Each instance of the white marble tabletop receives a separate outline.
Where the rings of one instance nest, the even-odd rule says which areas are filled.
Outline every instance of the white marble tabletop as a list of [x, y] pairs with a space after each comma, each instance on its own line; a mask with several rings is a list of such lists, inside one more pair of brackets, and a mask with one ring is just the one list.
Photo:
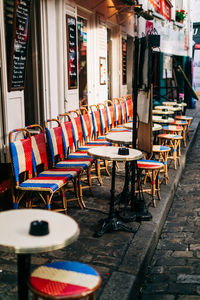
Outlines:
[[93, 157], [107, 160], [116, 161], [132, 161], [137, 160], [143, 158], [143, 155], [141, 151], [134, 149], [130, 149], [129, 147], [129, 155], [120, 155], [119, 156], [118, 151], [120, 147], [108, 146], [101, 146], [103, 147], [98, 147], [92, 148], [88, 150], [88, 155], [92, 156]]
[[[60, 249], [70, 244], [75, 241], [78, 237], [80, 232], [79, 227], [75, 220], [70, 217], [60, 213], [41, 209], [16, 209], [14, 210], [5, 211], [0, 213], [0, 250], [7, 252], [13, 252], [17, 254], [28, 254], [45, 252]], [[42, 220], [47, 221], [49, 225], [49, 234], [41, 236], [34, 236], [29, 234], [30, 223], [36, 220], [40, 221]]]
[[132, 132], [111, 132], [106, 135], [106, 140], [111, 142], [115, 144], [121, 144], [130, 145], [132, 142]]
[[187, 104], [183, 102], [179, 103], [172, 101], [168, 101], [170, 102], [162, 102], [163, 105], [168, 106], [172, 106], [177, 105], [183, 107], [183, 106], [187, 106]]
[[178, 111], [182, 110], [182, 107], [180, 106], [177, 107], [171, 106], [159, 105], [161, 106], [155, 106], [154, 108], [157, 110], [166, 110], [167, 109], [171, 111]]
[[164, 119], [160, 116], [153, 115], [152, 117], [152, 121], [158, 123], [164, 123], [162, 124], [166, 123], [170, 123], [174, 121], [174, 119], [170, 117], [166, 119]]
[[173, 115], [174, 113], [174, 111], [169, 110], [165, 111], [161, 110], [152, 110], [152, 114], [157, 115], [155, 114], [162, 115]]
[[[157, 131], [162, 129], [162, 126], [159, 124], [153, 124], [152, 131]], [[124, 127], [128, 129], [132, 129], [132, 123], [128, 123], [124, 124]]]
[[154, 122], [152, 129], [153, 133], [154, 131], [158, 131], [162, 129], [162, 125], [155, 123]]

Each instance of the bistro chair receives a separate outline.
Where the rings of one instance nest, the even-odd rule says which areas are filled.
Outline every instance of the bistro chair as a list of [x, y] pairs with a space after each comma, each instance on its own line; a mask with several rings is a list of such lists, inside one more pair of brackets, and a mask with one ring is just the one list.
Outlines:
[[[163, 164], [163, 168], [165, 183], [167, 184], [169, 178], [168, 175], [168, 167], [167, 162], [168, 158], [168, 154], [171, 150], [171, 148], [167, 146], [155, 145], [153, 145], [152, 149], [153, 155], [158, 155], [158, 161], [161, 161]], [[159, 171], [162, 172], [162, 171], [163, 170]]]
[[[81, 175], [82, 181], [79, 183], [80, 187], [80, 193], [81, 191], [80, 197], [81, 201], [85, 207], [83, 200], [82, 193], [82, 188], [89, 188], [91, 193], [92, 192], [91, 168], [94, 161], [91, 157], [90, 159], [82, 157], [83, 158], [68, 158], [68, 154], [73, 148], [73, 141], [72, 126], [70, 121], [68, 127], [69, 125], [70, 130], [68, 130], [67, 126], [64, 122], [62, 126], [58, 119], [50, 119], [45, 122], [46, 133], [47, 135], [47, 139], [49, 146], [50, 154], [53, 167], [58, 168], [77, 168], [82, 170]], [[56, 127], [48, 128], [48, 123], [53, 123], [51, 122], [56, 122], [58, 126]], [[82, 176], [86, 174], [87, 180]], [[84, 186], [81, 184], [84, 183]]]
[[176, 120], [173, 122], [169, 124], [174, 125], [182, 126], [183, 128], [182, 134], [183, 138], [184, 147], [186, 147], [186, 134], [188, 123], [187, 121], [181, 120]]
[[183, 140], [183, 138], [181, 135], [171, 134], [167, 134], [163, 133], [158, 135], [158, 143], [161, 145], [169, 146], [173, 152], [171, 156], [168, 156], [168, 159], [170, 159], [174, 161], [174, 168], [177, 169], [177, 160], [178, 162], [179, 167], [180, 165], [181, 147], [181, 140]]
[[186, 131], [186, 135], [188, 138], [189, 140], [190, 136], [190, 126], [193, 119], [192, 117], [188, 116], [182, 116], [184, 115], [180, 116], [179, 115], [174, 118], [177, 120], [181, 120], [189, 122], [188, 123]]
[[[66, 130], [67, 134], [63, 135], [63, 139], [65, 140], [65, 144], [69, 144], [69, 139], [67, 140], [68, 137], [70, 133], [70, 129], [72, 131], [74, 146], [75, 144], [75, 151], [68, 154], [68, 158], [71, 159], [80, 159], [82, 158], [87, 159], [91, 159], [91, 156], [88, 155], [87, 152], [92, 146], [83, 145], [83, 137], [81, 119], [79, 114], [76, 110], [75, 112], [76, 116], [77, 117], [73, 118], [70, 113], [64, 113], [59, 115], [59, 120], [60, 120], [67, 117], [70, 120], [66, 122], [61, 122], [62, 128], [64, 127], [68, 130]], [[100, 164], [98, 159], [94, 159], [95, 164], [95, 168], [91, 168], [91, 173], [95, 171], [95, 176], [91, 176], [91, 179], [97, 178], [100, 184], [102, 185], [102, 182], [100, 168]], [[71, 126], [70, 127], [69, 121], [71, 122]]]
[[[79, 196], [81, 194], [80, 189], [81, 189], [80, 185], [81, 179], [81, 168], [65, 168], [67, 169], [48, 168], [48, 161], [46, 147], [45, 134], [43, 128], [38, 124], [33, 124], [35, 125], [30, 125], [26, 127], [30, 132], [31, 130], [33, 134], [31, 137], [32, 144], [33, 162], [33, 168], [35, 176], [44, 177], [60, 178], [61, 177], [66, 176], [68, 177], [70, 182], [72, 182], [73, 186], [72, 188], [71, 188], [67, 186], [67, 191], [72, 191], [76, 197], [71, 198], [66, 200], [65, 206], [67, 212], [67, 202], [75, 200], [78, 201], [80, 207], [83, 208], [84, 206]], [[38, 172], [38, 170], [42, 167], [44, 171], [42, 172]], [[36, 131], [35, 135], [34, 131]]]
[[[160, 171], [163, 167], [164, 166], [163, 163], [155, 160], [138, 160], [137, 162], [137, 166], [139, 170], [140, 171], [144, 170], [149, 176], [151, 180], [151, 188], [142, 188], [142, 191], [146, 193], [151, 195], [152, 199], [152, 203], [155, 208], [156, 206], [156, 198], [155, 200], [156, 192], [157, 192], [158, 199], [161, 200], [160, 193], [160, 175], [159, 177]], [[138, 186], [141, 186], [141, 175], [139, 175], [138, 178]]]
[[74, 299], [80, 299], [95, 300], [95, 293], [99, 288], [102, 282], [101, 278], [99, 274], [95, 269], [88, 265], [79, 262], [71, 261], [59, 261], [48, 264], [40, 266], [34, 270], [31, 274], [29, 278], [28, 285], [34, 296], [33, 300], [36, 300], [42, 297], [44, 299], [67, 299], [65, 300]]
[[[69, 173], [71, 172], [59, 174], [59, 176], [41, 173], [37, 176], [33, 177], [33, 168], [37, 166], [36, 162], [33, 163], [34, 158], [31, 137], [30, 132], [25, 128], [21, 128], [11, 131], [9, 134], [10, 151], [11, 157], [11, 161], [13, 169], [14, 177], [14, 186], [12, 195], [13, 197], [13, 208], [17, 209], [21, 200], [26, 196], [26, 205], [28, 201], [28, 206], [31, 207], [34, 192], [40, 196], [45, 205], [47, 209], [51, 209], [51, 204], [53, 196], [56, 192], [60, 192], [63, 200], [63, 209], [66, 214], [66, 200], [64, 191], [64, 188], [68, 182], [72, 178], [72, 174]], [[14, 141], [13, 140], [13, 133], [22, 133], [26, 138]]]

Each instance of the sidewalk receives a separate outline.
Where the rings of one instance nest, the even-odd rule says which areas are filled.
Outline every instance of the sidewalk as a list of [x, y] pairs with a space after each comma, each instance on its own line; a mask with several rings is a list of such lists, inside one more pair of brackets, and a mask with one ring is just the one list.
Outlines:
[[[187, 148], [182, 148], [181, 165], [175, 171], [171, 165], [169, 169], [169, 180], [168, 185], [161, 184], [161, 202], [157, 201], [157, 208], [150, 207], [149, 210], [153, 216], [152, 221], [139, 223], [135, 222], [127, 224], [135, 229], [137, 233], [130, 233], [119, 231], [105, 234], [100, 238], [92, 237], [97, 228], [99, 220], [107, 216], [110, 198], [110, 188], [111, 178], [103, 175], [103, 183], [102, 187], [97, 184], [93, 187], [94, 198], [88, 192], [84, 191], [84, 200], [88, 209], [80, 210], [76, 202], [70, 203], [68, 213], [71, 216], [79, 223], [81, 233], [77, 241], [71, 245], [63, 249], [38, 255], [32, 256], [32, 267], [49, 262], [59, 260], [75, 260], [90, 264], [101, 274], [103, 281], [101, 287], [97, 293], [97, 299], [102, 300], [120, 300], [137, 299], [138, 287], [155, 248], [163, 225], [171, 205], [175, 191], [185, 165], [186, 155], [189, 155], [191, 145], [195, 137], [196, 131], [199, 125], [200, 115], [200, 106], [197, 102], [197, 108], [193, 110], [187, 110], [186, 114], [194, 117], [190, 130], [190, 141], [187, 142]], [[16, 255], [1, 252], [0, 255], [0, 299], [9, 300], [16, 299], [17, 283]], [[120, 163], [120, 167], [117, 171], [116, 178], [116, 194], [122, 190], [124, 179], [124, 169]]]

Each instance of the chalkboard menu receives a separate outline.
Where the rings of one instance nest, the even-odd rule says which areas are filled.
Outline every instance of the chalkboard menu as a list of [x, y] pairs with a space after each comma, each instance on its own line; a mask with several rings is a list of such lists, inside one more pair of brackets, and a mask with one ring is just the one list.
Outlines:
[[67, 40], [67, 55], [68, 63], [67, 61], [68, 69], [68, 88], [71, 89], [76, 89], [77, 87], [77, 56], [76, 37], [76, 19], [73, 17], [66, 15], [66, 20]]
[[123, 39], [122, 40], [122, 83], [123, 85], [127, 84], [127, 40]]
[[[28, 33], [30, 16], [30, 12], [31, 0], [19, 0], [11, 1], [5, 0], [5, 11], [6, 29], [8, 29], [7, 35], [7, 39], [8, 73], [8, 91], [15, 90], [21, 90], [24, 88], [24, 84], [26, 64], [27, 53]], [[11, 39], [9, 42], [10, 37], [8, 33], [12, 31]], [[13, 7], [11, 6], [13, 2]]]

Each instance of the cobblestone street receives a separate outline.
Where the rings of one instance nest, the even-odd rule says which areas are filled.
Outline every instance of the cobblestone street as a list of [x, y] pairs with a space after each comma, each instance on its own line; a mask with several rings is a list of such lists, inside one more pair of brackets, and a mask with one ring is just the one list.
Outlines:
[[[176, 171], [171, 163], [169, 167], [169, 185], [161, 184], [161, 201], [157, 201], [157, 207], [148, 207], [153, 217], [151, 221], [138, 223], [133, 221], [130, 225], [136, 230], [132, 233], [122, 231], [107, 233], [100, 238], [95, 238], [94, 233], [99, 225], [98, 221], [107, 217], [110, 199], [111, 179], [103, 173], [103, 186], [94, 181], [93, 197], [88, 190], [84, 190], [84, 199], [87, 209], [80, 210], [76, 201], [69, 203], [68, 215], [74, 218], [80, 226], [80, 235], [77, 241], [65, 248], [58, 250], [31, 256], [31, 265], [32, 269], [42, 264], [63, 260], [75, 260], [91, 265], [99, 272], [102, 278], [102, 284], [97, 293], [97, 300], [136, 300], [140, 289], [142, 300], [172, 300], [187, 300], [200, 299], [200, 290], [198, 286], [200, 281], [199, 263], [200, 253], [200, 238], [199, 229], [200, 223], [199, 192], [199, 180], [200, 158], [199, 148], [200, 144], [200, 130], [197, 135], [196, 143], [189, 148], [190, 141], [192, 145], [193, 138], [199, 125], [200, 107], [195, 110], [188, 110], [186, 113], [194, 117], [191, 127], [191, 138], [186, 147], [182, 149], [181, 165]], [[0, 252], [0, 300], [17, 300], [17, 259], [15, 254], [11, 253]], [[160, 232], [172, 201], [174, 192], [178, 183], [178, 187], [174, 203], [164, 226], [152, 264], [149, 268], [149, 272], [145, 277], [145, 284], [139, 289], [139, 283], [144, 277], [146, 267], [150, 260], [160, 234]], [[121, 193], [124, 182], [124, 165], [120, 162], [116, 174], [116, 194]], [[180, 182], [179, 178], [184, 167], [186, 152], [188, 156], [187, 165]], [[188, 298], [192, 295], [197, 298]]]
[[149, 271], [145, 278], [144, 284], [141, 288], [141, 300], [195, 300], [200, 299], [200, 178], [199, 174], [200, 168], [200, 131], [199, 129], [196, 139], [188, 156], [185, 169], [183, 172], [181, 180], [178, 185], [174, 201], [162, 231], [151, 265], [149, 265]]

